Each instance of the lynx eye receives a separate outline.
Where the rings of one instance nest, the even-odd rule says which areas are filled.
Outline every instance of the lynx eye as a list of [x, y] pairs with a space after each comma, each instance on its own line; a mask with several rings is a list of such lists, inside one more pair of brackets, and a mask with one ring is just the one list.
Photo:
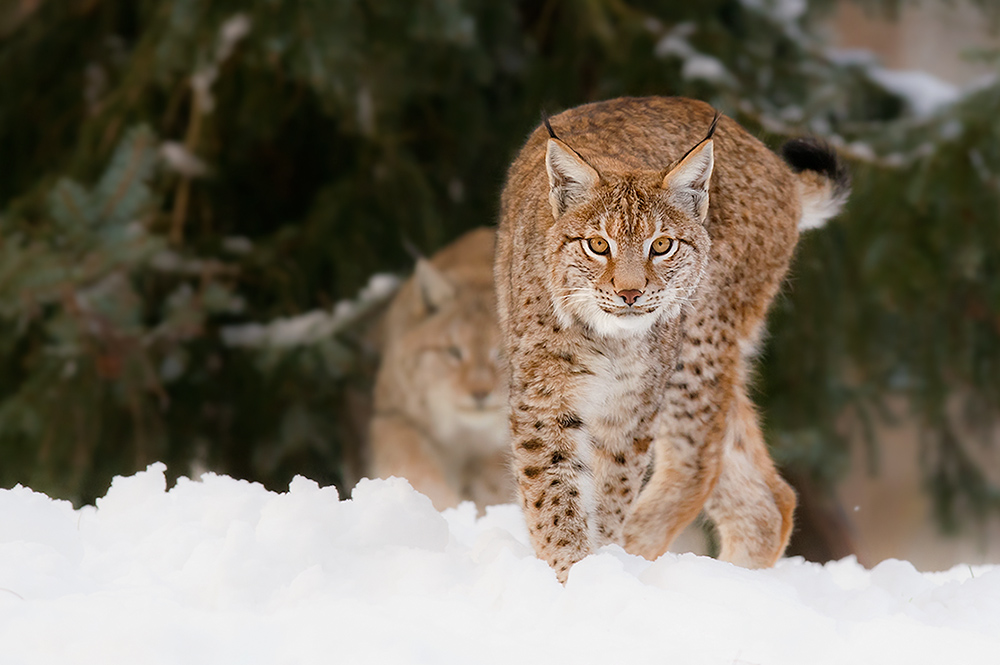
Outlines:
[[455, 346], [449, 346], [446, 351], [450, 357], [456, 360], [461, 360], [463, 356], [462, 351], [459, 347]]
[[652, 242], [650, 250], [653, 256], [665, 256], [673, 253], [677, 247], [677, 243], [674, 239], [664, 236], [662, 236], [657, 238]]
[[587, 245], [591, 251], [598, 255], [607, 255], [609, 252], [609, 245], [608, 241], [600, 237], [594, 237], [587, 239]]

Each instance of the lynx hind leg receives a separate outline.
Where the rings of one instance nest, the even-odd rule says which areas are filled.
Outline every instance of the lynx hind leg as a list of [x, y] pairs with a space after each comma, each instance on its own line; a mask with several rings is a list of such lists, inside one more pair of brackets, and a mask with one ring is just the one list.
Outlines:
[[792, 529], [792, 518], [796, 502], [794, 491], [778, 474], [767, 450], [753, 407], [741, 385], [730, 408], [722, 450], [721, 473], [705, 507], [707, 514], [715, 524], [721, 539], [720, 559], [748, 568], [759, 568], [772, 566], [786, 549]]

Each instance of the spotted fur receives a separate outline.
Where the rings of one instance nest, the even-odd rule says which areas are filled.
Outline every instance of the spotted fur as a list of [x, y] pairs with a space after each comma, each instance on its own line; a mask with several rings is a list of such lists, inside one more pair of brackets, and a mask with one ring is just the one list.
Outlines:
[[[511, 166], [503, 194], [495, 269], [500, 324], [510, 380], [511, 443], [520, 498], [535, 551], [565, 580], [571, 565], [605, 543], [617, 543], [650, 559], [662, 555], [675, 535], [704, 509], [720, 529], [723, 558], [747, 566], [769, 566], [783, 553], [791, 529], [795, 498], [768, 455], [747, 389], [747, 366], [769, 305], [787, 271], [804, 213], [830, 216], [846, 196], [846, 180], [831, 181], [829, 161], [796, 159], [797, 173], [729, 118], [719, 118], [706, 103], [678, 98], [626, 98], [577, 107], [551, 118], [549, 129], [537, 127]], [[671, 250], [657, 257], [651, 248], [661, 236], [677, 243], [657, 243]], [[809, 163], [823, 163], [823, 172], [810, 169]], [[642, 483], [652, 460], [652, 475]]]

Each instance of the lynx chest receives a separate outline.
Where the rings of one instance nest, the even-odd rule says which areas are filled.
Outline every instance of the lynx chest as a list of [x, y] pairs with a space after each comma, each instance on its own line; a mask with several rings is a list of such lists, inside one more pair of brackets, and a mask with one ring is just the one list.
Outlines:
[[579, 354], [581, 364], [587, 371], [580, 383], [575, 405], [591, 437], [603, 445], [613, 447], [630, 445], [635, 436], [646, 436], [644, 431], [659, 405], [666, 371], [650, 335], [634, 338], [618, 339], [593, 345]]

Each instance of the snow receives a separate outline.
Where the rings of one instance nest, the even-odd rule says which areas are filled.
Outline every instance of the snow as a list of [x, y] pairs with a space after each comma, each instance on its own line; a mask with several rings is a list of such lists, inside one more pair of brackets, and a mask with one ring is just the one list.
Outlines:
[[743, 5], [748, 8], [770, 16], [777, 21], [784, 23], [792, 23], [798, 21], [804, 17], [807, 8], [807, 4], [806, 0], [741, 0]]
[[218, 76], [221, 65], [228, 59], [239, 42], [250, 32], [252, 25], [249, 17], [241, 13], [237, 13], [228, 18], [220, 27], [214, 57], [210, 62], [193, 73], [191, 77], [191, 85], [198, 103], [198, 109], [203, 113], [212, 113], [215, 104], [212, 88]]
[[830, 62], [841, 67], [847, 67], [854, 66], [861, 67], [878, 66], [879, 60], [878, 56], [871, 50], [862, 48], [830, 48], [826, 50], [826, 55]]
[[727, 83], [733, 79], [721, 61], [711, 56], [699, 53], [692, 53], [685, 59], [682, 69], [682, 77], [686, 80], [705, 80], [710, 82]]
[[317, 343], [334, 335], [354, 323], [357, 318], [386, 301], [394, 294], [402, 281], [392, 274], [374, 274], [353, 300], [341, 300], [331, 310], [321, 309], [314, 310], [290, 317], [280, 317], [265, 324], [251, 323], [225, 326], [220, 329], [223, 342], [232, 347], [267, 348], [289, 348]]
[[926, 118], [945, 107], [954, 103], [962, 97], [958, 87], [948, 83], [926, 72], [915, 70], [891, 70], [879, 67], [870, 67], [867, 71], [869, 77], [887, 90], [903, 99], [915, 117]]
[[658, 40], [654, 48], [654, 54], [660, 58], [677, 57], [683, 61], [681, 73], [685, 80], [704, 80], [722, 85], [735, 85], [735, 80], [720, 60], [706, 54], [698, 52], [687, 39], [696, 31], [696, 26], [690, 22], [683, 22], [675, 26]]
[[919, 70], [897, 70], [880, 66], [878, 57], [867, 49], [830, 49], [825, 51], [827, 57], [832, 64], [843, 67], [859, 67], [871, 81], [902, 100], [911, 114], [918, 119], [928, 118], [972, 93], [992, 84], [993, 77], [985, 77], [963, 89], [932, 74]]
[[790, 558], [767, 570], [751, 571], [693, 554], [668, 554], [651, 563], [609, 546], [573, 567], [565, 588], [531, 551], [520, 512], [514, 505], [492, 507], [480, 518], [470, 503], [440, 514], [403, 480], [361, 481], [350, 500], [341, 500], [335, 490], [298, 477], [283, 494], [225, 476], [206, 474], [199, 480], [182, 479], [168, 490], [162, 463], [133, 476], [115, 479], [106, 496], [82, 510], [22, 487], [0, 491], [0, 661], [6, 664], [331, 663], [641, 663], [730, 664], [957, 663], [992, 662], [1000, 646], [1000, 568], [960, 566], [944, 573], [921, 573], [905, 562], [889, 560], [867, 571], [850, 558], [821, 566]]
[[160, 154], [168, 168], [187, 178], [196, 178], [205, 176], [209, 171], [206, 164], [182, 143], [168, 140], [160, 143]]

